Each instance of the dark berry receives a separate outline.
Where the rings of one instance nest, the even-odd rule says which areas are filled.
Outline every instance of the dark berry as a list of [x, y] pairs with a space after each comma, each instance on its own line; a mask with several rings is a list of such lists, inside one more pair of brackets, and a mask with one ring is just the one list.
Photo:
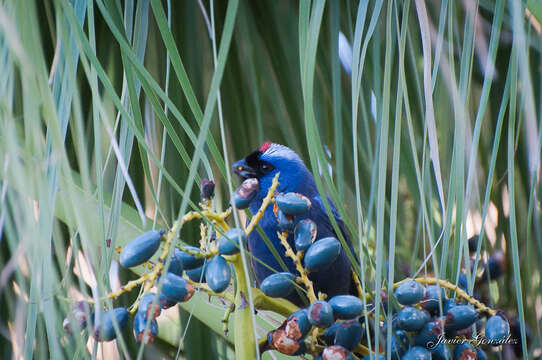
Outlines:
[[311, 204], [310, 200], [306, 197], [300, 194], [292, 192], [287, 193], [282, 193], [278, 194], [275, 198], [275, 202], [279, 208], [284, 214], [291, 215], [302, 215], [309, 211]]
[[141, 235], [127, 244], [122, 250], [120, 256], [120, 264], [124, 267], [132, 267], [140, 265], [149, 260], [159, 248], [162, 235], [164, 234], [164, 230], [152, 230]]
[[306, 269], [310, 271], [317, 271], [324, 270], [332, 264], [339, 255], [341, 248], [339, 241], [333, 237], [328, 237], [316, 241], [309, 247], [304, 257], [304, 264]]

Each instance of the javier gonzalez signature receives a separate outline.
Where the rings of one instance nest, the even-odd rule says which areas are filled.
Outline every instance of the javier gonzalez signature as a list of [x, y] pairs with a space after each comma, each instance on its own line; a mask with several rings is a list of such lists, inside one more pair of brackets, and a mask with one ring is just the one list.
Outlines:
[[505, 344], [517, 344], [518, 340], [513, 338], [509, 335], [503, 339], [497, 340], [490, 340], [479, 334], [470, 339], [467, 339], [463, 337], [456, 337], [448, 339], [443, 335], [439, 336], [436, 342], [430, 341], [427, 344], [427, 348], [432, 349], [436, 347], [441, 344], [445, 344], [456, 345], [468, 342], [472, 345], [476, 347], [483, 345], [488, 345], [497, 346]]

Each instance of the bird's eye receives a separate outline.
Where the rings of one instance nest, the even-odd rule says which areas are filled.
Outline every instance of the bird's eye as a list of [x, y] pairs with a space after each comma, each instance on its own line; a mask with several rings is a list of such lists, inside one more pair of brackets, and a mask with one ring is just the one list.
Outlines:
[[261, 163], [260, 169], [265, 172], [267, 172], [271, 170], [272, 170], [272, 166], [268, 164], [264, 164], [266, 163], [262, 164]]

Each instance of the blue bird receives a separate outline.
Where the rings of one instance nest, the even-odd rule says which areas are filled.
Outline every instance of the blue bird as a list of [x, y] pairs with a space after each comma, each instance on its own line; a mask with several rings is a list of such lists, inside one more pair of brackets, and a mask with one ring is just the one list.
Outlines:
[[[268, 191], [277, 172], [280, 172], [277, 192], [295, 192], [303, 195], [310, 199], [312, 206], [307, 214], [295, 217], [296, 222], [305, 218], [309, 218], [317, 224], [317, 240], [332, 236], [338, 238], [334, 230], [317, 189], [314, 177], [305, 165], [299, 155], [286, 146], [269, 142], [265, 142], [255, 151], [233, 164], [234, 171], [241, 179], [255, 178], [259, 180], [259, 192], [255, 198], [250, 204], [250, 210], [255, 215]], [[327, 269], [309, 274], [309, 278], [313, 283], [316, 294], [320, 291], [331, 297], [335, 295], [353, 293], [353, 286], [351, 270], [351, 264], [345, 251], [342, 247], [339, 256]], [[293, 261], [285, 256], [283, 247], [277, 235], [279, 231], [278, 221], [270, 205], [259, 223], [268, 238], [282, 258], [291, 273], [296, 274], [296, 270]], [[248, 237], [248, 248], [251, 254], [276, 271], [284, 271], [258, 232], [254, 231]], [[275, 272], [252, 258], [251, 264], [258, 284]], [[330, 201], [332, 212], [343, 235], [351, 250], [352, 246], [345, 228], [344, 224], [333, 203]], [[301, 306], [302, 301], [295, 293], [287, 299]], [[288, 240], [290, 246], [294, 249], [294, 238], [291, 231]]]

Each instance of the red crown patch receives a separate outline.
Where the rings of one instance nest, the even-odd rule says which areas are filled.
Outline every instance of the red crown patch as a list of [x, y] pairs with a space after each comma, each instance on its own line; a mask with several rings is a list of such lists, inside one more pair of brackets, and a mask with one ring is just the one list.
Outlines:
[[265, 152], [271, 147], [272, 143], [273, 142], [264, 142], [259, 148], [258, 150], [263, 153]]

